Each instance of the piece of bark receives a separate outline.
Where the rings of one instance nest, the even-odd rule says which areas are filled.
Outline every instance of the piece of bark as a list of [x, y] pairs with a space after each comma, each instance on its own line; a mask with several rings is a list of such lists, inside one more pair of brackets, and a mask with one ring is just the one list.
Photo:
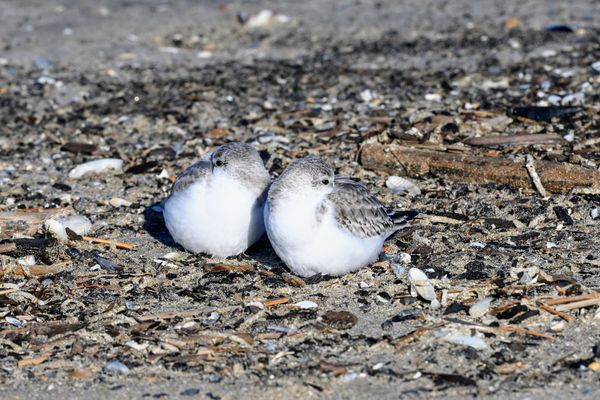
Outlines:
[[17, 250], [16, 244], [14, 243], [1, 243], [0, 246], [0, 254], [5, 253], [13, 252]]
[[464, 143], [472, 146], [479, 146], [488, 147], [506, 145], [518, 146], [536, 144], [550, 144], [559, 143], [563, 141], [562, 137], [556, 134], [522, 134], [518, 135], [502, 136], [495, 135], [476, 137], [470, 138], [464, 141]]
[[22, 276], [34, 278], [39, 278], [48, 276], [63, 271], [65, 267], [69, 262], [61, 262], [51, 265], [33, 265], [27, 266], [18, 264], [15, 259], [7, 256], [0, 256], [0, 277], [7, 276]]
[[0, 212], [0, 239], [7, 239], [11, 238], [16, 234], [30, 236], [34, 235], [46, 220], [53, 217], [66, 214], [67, 212], [66, 208], [43, 209], [34, 208], [36, 209], [26, 209], [14, 211], [8, 211]]
[[[415, 149], [397, 144], [383, 144], [372, 141], [364, 144], [360, 153], [361, 164], [367, 169], [409, 177], [418, 177], [428, 174], [442, 177], [452, 181], [470, 183], [488, 183], [505, 184], [530, 191], [534, 191], [534, 186], [522, 160], [496, 157], [484, 157], [461, 153], [449, 153], [438, 151]], [[553, 193], [564, 193], [577, 188], [589, 188], [600, 189], [600, 173], [595, 170], [570, 164], [547, 161], [537, 161], [536, 166], [538, 174], [545, 189]]]

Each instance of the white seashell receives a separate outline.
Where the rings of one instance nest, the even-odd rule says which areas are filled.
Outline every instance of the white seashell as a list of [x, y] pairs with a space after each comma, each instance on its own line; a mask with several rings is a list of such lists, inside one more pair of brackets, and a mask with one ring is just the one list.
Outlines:
[[317, 308], [318, 306], [315, 302], [309, 301], [301, 301], [293, 305], [302, 309], [306, 309]]
[[127, 207], [131, 206], [132, 203], [131, 202], [121, 198], [112, 198], [109, 200], [109, 204], [114, 207], [117, 208], [122, 206]]
[[408, 273], [409, 279], [411, 286], [411, 292], [414, 288], [414, 291], [424, 299], [431, 302], [436, 299], [435, 295], [435, 291], [432, 285], [427, 277], [424, 272], [417, 268], [411, 268]]
[[81, 164], [74, 168], [69, 174], [69, 178], [78, 179], [82, 177], [87, 174], [94, 173], [98, 174], [113, 170], [117, 173], [122, 172], [123, 160], [119, 159], [99, 159]]
[[245, 303], [245, 307], [255, 307], [259, 309], [263, 310], [265, 309], [265, 305], [262, 302], [254, 301], [246, 304]]
[[416, 196], [421, 195], [421, 190], [415, 183], [408, 179], [398, 176], [390, 176], [386, 181], [386, 185], [392, 192], [397, 193], [403, 193], [405, 192], [411, 195]]
[[34, 256], [32, 255], [28, 255], [17, 259], [17, 263], [21, 265], [28, 266], [32, 266], [36, 264], [36, 261]]
[[483, 299], [482, 299], [473, 304], [469, 309], [469, 315], [472, 317], [477, 318], [481, 317], [487, 313], [493, 300], [493, 298], [488, 297]]
[[481, 338], [476, 336], [460, 335], [453, 335], [447, 336], [442, 338], [442, 339], [451, 343], [467, 346], [480, 350], [485, 350], [489, 348], [487, 343]]
[[136, 341], [132, 340], [126, 342], [125, 345], [138, 351], [143, 351], [149, 347], [149, 343], [146, 342], [142, 343], [137, 343]]
[[74, 215], [59, 219], [49, 219], [44, 224], [45, 229], [56, 238], [62, 241], [68, 241], [68, 236], [66, 232], [67, 227], [78, 235], [85, 235], [91, 230], [92, 224], [90, 220], [86, 217], [81, 215]]

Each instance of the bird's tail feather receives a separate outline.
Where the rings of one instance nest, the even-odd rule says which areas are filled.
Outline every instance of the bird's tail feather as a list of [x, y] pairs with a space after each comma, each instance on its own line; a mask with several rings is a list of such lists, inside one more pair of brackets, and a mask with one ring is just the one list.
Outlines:
[[409, 210], [407, 211], [388, 211], [388, 214], [392, 219], [394, 223], [397, 230], [410, 226], [410, 221], [416, 217], [420, 213], [415, 210]]

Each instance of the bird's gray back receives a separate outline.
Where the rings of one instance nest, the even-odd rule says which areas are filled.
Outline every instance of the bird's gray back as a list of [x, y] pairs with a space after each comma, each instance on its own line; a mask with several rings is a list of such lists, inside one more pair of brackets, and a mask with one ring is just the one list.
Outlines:
[[187, 188], [192, 184], [209, 176], [211, 163], [205, 160], [202, 160], [195, 163], [189, 167], [177, 176], [177, 178], [172, 187], [172, 194], [183, 191]]

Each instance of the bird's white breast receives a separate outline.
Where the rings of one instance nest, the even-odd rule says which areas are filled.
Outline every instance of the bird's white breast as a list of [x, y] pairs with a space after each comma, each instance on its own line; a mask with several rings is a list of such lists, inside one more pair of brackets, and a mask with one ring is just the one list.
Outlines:
[[195, 252], [201, 252], [222, 257], [239, 254], [244, 251], [264, 233], [264, 227], [262, 217], [262, 208], [258, 203], [257, 196], [243, 185], [225, 174], [218, 174], [194, 183], [184, 190], [172, 194], [165, 205], [163, 213], [166, 225], [174, 240], [188, 250]]
[[382, 247], [385, 237], [381, 236], [369, 238], [363, 238], [356, 236], [339, 226], [335, 218], [335, 211], [329, 208], [319, 218], [317, 212], [321, 199], [313, 198], [290, 198], [278, 202], [275, 208], [271, 210], [270, 203], [265, 208], [265, 224], [269, 238], [277, 254], [293, 272], [301, 276], [310, 276], [318, 273], [336, 275], [348, 273], [366, 265], [376, 260]]

